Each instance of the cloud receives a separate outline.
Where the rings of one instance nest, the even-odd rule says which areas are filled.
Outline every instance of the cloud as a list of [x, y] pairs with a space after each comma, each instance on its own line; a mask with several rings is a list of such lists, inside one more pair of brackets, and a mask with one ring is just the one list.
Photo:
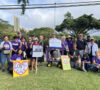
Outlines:
[[[6, 11], [0, 10], [0, 18], [1, 18], [10, 22], [10, 24], [14, 25], [12, 24], [14, 24], [14, 19], [13, 21], [14, 16], [18, 16], [20, 19], [20, 25], [25, 28], [30, 28], [28, 29], [32, 28], [47, 27], [55, 28], [54, 27], [56, 23], [56, 25], [58, 25], [62, 22], [64, 18], [64, 14], [69, 11], [70, 12], [73, 14], [71, 15], [75, 17], [74, 18], [78, 17], [84, 14], [94, 14], [94, 17], [98, 18], [99, 20], [100, 18], [99, 10], [100, 6], [87, 6], [85, 7], [75, 7], [63, 8], [59, 8], [55, 9], [56, 13], [55, 11], [55, 19], [54, 16], [54, 9], [40, 9], [26, 10], [25, 15], [21, 15], [21, 10], [9, 10], [11, 11], [5, 10]], [[60, 2], [64, 3], [71, 2], [80, 2], [80, 0], [30, 0], [31, 2], [29, 3], [53, 3], [58, 2], [56, 3]], [[16, 4], [17, 0], [2, 0], [0, 3], [1, 4]], [[95, 1], [93, 0], [81, 0], [81, 2], [88, 1]], [[55, 24], [54, 23], [55, 20]]]

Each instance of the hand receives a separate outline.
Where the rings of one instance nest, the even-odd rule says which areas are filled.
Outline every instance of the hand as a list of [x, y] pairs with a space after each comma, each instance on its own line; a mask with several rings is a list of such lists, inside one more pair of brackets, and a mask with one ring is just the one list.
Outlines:
[[74, 57], [75, 56], [71, 56], [72, 60]]

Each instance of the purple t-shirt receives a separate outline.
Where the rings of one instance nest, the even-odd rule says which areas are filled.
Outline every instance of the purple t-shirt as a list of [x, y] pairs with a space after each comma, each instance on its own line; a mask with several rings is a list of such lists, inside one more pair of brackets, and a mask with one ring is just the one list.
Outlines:
[[25, 43], [27, 42], [21, 42], [22, 44], [22, 48], [21, 46], [22, 51], [25, 51], [26, 50], [26, 46]]
[[72, 39], [71, 41], [67, 41], [69, 50], [73, 49], [73, 43], [74, 43]]
[[67, 41], [63, 42], [62, 43], [62, 47], [65, 51], [66, 49], [66, 45], [68, 45]]
[[11, 60], [23, 60], [23, 57], [21, 55], [15, 54], [11, 57]]
[[96, 60], [94, 61], [98, 64], [100, 64], [100, 59], [98, 59], [95, 55], [95, 58], [94, 56], [92, 60]]
[[13, 49], [18, 50], [20, 45], [20, 42], [16, 41], [18, 42], [12, 41], [11, 41]]
[[3, 49], [6, 50], [10, 50], [10, 43], [8, 42], [4, 42], [4, 44], [3, 44], [5, 48]]
[[90, 58], [89, 57], [85, 59], [83, 58], [82, 57], [81, 61], [88, 62], [90, 61]]

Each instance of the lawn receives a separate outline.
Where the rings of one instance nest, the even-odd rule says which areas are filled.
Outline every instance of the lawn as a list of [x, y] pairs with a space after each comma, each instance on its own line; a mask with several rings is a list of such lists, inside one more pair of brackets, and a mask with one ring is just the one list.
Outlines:
[[50, 67], [46, 67], [46, 64], [43, 65], [45, 66], [40, 66], [38, 67], [38, 71], [36, 75], [35, 71], [33, 72], [29, 72], [31, 73], [27, 76], [15, 78], [12, 77], [12, 75], [10, 75], [7, 71], [3, 73], [3, 71], [2, 73], [0, 69], [0, 90], [100, 90], [100, 73], [89, 72], [87, 73], [73, 69], [69, 71], [63, 71], [63, 70], [58, 68], [55, 66]]

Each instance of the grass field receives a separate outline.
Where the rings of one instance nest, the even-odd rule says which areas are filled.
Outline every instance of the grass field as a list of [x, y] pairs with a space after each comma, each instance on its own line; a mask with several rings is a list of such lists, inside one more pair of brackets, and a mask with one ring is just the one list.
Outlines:
[[38, 70], [37, 75], [34, 70], [34, 72], [30, 72], [30, 74], [28, 76], [20, 77], [14, 79], [7, 71], [3, 73], [3, 72], [0, 71], [0, 90], [100, 90], [100, 73], [89, 72], [87, 73], [73, 69], [70, 71], [63, 71], [63, 70], [56, 67], [57, 66], [50, 67], [46, 67], [46, 64], [43, 65], [45, 66], [40, 66], [39, 65]]

